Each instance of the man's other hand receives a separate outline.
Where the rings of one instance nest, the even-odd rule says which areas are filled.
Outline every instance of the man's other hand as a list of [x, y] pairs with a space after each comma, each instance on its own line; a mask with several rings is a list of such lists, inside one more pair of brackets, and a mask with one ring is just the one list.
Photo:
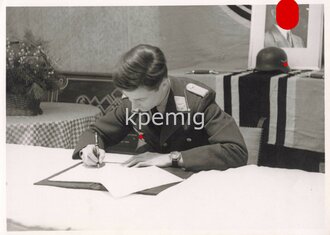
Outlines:
[[122, 163], [123, 166], [132, 167], [142, 167], [151, 166], [166, 167], [170, 167], [172, 164], [169, 154], [162, 154], [150, 152], [147, 152], [142, 154], [136, 155], [132, 157], [128, 160], [126, 162]]

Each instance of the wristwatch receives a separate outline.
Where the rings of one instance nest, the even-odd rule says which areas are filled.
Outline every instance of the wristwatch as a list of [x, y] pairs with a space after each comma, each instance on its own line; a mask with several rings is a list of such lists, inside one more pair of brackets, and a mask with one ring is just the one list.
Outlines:
[[182, 157], [181, 152], [175, 151], [173, 153], [172, 151], [169, 155], [170, 158], [172, 162], [172, 167], [179, 167], [179, 162]]

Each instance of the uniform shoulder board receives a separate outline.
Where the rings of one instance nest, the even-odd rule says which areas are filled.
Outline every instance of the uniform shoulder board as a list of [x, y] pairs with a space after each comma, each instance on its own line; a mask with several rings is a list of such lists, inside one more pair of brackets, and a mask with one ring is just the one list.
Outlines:
[[202, 97], [206, 97], [204, 96], [210, 91], [200, 86], [193, 83], [189, 83], [186, 85], [186, 89], [190, 92]]

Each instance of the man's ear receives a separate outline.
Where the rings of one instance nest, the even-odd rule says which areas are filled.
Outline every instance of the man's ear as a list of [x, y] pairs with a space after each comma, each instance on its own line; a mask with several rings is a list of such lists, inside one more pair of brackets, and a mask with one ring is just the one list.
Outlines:
[[164, 78], [160, 85], [161, 88], [165, 90], [170, 86], [170, 82], [168, 78]]

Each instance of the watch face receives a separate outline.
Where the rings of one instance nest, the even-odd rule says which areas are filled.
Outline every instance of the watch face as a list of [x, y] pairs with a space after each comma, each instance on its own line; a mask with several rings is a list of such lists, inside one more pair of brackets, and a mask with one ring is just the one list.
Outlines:
[[177, 161], [180, 157], [180, 153], [178, 152], [175, 152], [171, 153], [171, 159], [175, 161]]

